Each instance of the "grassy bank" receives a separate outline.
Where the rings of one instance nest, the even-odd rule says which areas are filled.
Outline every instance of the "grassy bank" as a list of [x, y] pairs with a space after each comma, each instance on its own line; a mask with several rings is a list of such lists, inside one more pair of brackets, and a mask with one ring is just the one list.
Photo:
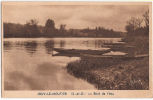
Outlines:
[[123, 42], [124, 40], [128, 45], [133, 46], [134, 46], [134, 47], [131, 52], [129, 49], [128, 53], [133, 53], [134, 55], [143, 54], [149, 54], [149, 36], [145, 35], [135, 36], [130, 36], [128, 35], [124, 38]]
[[76, 77], [81, 78], [88, 81], [90, 83], [94, 84], [97, 89], [108, 90], [137, 90], [148, 89], [149, 83], [149, 62], [148, 58], [137, 59], [133, 60], [116, 59], [92, 58], [87, 57], [89, 58], [82, 57], [81, 60], [69, 63], [67, 67], [69, 73], [75, 76]]
[[[149, 57], [139, 58], [141, 59], [135, 59], [113, 58], [108, 58], [88, 57], [81, 57], [81, 60], [69, 63], [67, 66], [67, 68], [68, 72], [76, 77], [81, 78], [88, 81], [90, 83], [94, 84], [97, 89], [108, 90], [144, 90], [149, 89]], [[147, 36], [127, 36], [124, 38], [124, 42], [126, 42], [124, 46], [119, 45], [111, 48], [115, 51], [115, 50], [124, 52], [128, 53], [129, 56], [141, 55], [145, 54], [149, 54], [149, 37]], [[133, 47], [131, 48], [129, 48], [125, 46]]]

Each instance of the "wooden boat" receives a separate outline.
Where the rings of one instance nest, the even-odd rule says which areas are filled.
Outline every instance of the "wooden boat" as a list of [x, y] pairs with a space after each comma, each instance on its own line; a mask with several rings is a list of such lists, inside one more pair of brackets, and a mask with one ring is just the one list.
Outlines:
[[72, 49], [68, 49], [54, 48], [55, 51], [59, 52], [59, 53], [52, 56], [62, 56], [77, 57], [90, 57], [94, 58], [92, 57], [100, 58], [113, 59], [111, 58], [120, 59], [126, 60], [135, 59], [141, 59], [146, 57], [150, 57], [149, 56], [148, 54], [135, 55], [131, 56], [127, 54], [128, 55], [102, 55], [111, 51], [111, 49], [105, 50], [106, 51], [96, 50], [80, 50]]
[[52, 49], [55, 50], [57, 52], [67, 54], [88, 54], [101, 55], [105, 53], [107, 53], [111, 51], [110, 49], [106, 50], [82, 50], [78, 49], [80, 50], [76, 49], [65, 49], [57, 48]]
[[116, 59], [130, 60], [131, 58], [131, 60], [134, 59], [141, 59], [146, 57], [150, 57], [149, 56], [148, 54], [137, 55], [133, 56], [125, 55], [97, 55], [85, 54], [81, 54], [82, 57], [90, 57], [94, 58], [94, 57], [98, 58], [102, 58], [113, 59], [111, 58]]

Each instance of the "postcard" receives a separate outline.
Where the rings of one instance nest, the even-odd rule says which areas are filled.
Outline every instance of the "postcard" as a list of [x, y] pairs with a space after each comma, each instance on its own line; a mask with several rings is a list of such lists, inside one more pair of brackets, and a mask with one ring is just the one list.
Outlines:
[[2, 98], [18, 98], [22, 97], [31, 98], [31, 97], [44, 98], [100, 98], [149, 98], [153, 97], [152, 84], [152, 9], [152, 2], [86, 2], [61, 2], [63, 1], [55, 2], [37, 2], [23, 1], [25, 2], [17, 1], [13, 2], [9, 1], [5, 2], [3, 0], [2, 5], [2, 48]]

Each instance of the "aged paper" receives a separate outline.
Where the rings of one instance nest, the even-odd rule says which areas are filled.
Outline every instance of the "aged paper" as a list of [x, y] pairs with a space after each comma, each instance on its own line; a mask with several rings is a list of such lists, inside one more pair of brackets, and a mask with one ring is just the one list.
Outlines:
[[152, 87], [152, 12], [152, 2], [2, 2], [2, 97], [27, 97], [50, 98], [54, 97], [59, 98], [71, 97], [78, 98], [107, 98], [125, 97], [128, 98], [144, 98], [153, 96]]

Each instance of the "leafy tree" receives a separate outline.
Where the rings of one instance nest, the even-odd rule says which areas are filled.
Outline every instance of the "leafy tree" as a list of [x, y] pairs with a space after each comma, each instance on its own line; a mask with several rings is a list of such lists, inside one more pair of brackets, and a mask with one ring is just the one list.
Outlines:
[[49, 19], [46, 21], [45, 27], [48, 28], [55, 29], [55, 24], [53, 20]]
[[51, 35], [53, 35], [56, 29], [55, 28], [55, 24], [53, 20], [52, 19], [48, 19], [46, 22], [44, 30], [44, 34], [49, 35], [53, 34]]
[[38, 28], [38, 24], [37, 26], [38, 22], [36, 19], [32, 19], [26, 23], [25, 26], [25, 31], [27, 35], [27, 37], [35, 37], [39, 35], [40, 33], [40, 32]]

